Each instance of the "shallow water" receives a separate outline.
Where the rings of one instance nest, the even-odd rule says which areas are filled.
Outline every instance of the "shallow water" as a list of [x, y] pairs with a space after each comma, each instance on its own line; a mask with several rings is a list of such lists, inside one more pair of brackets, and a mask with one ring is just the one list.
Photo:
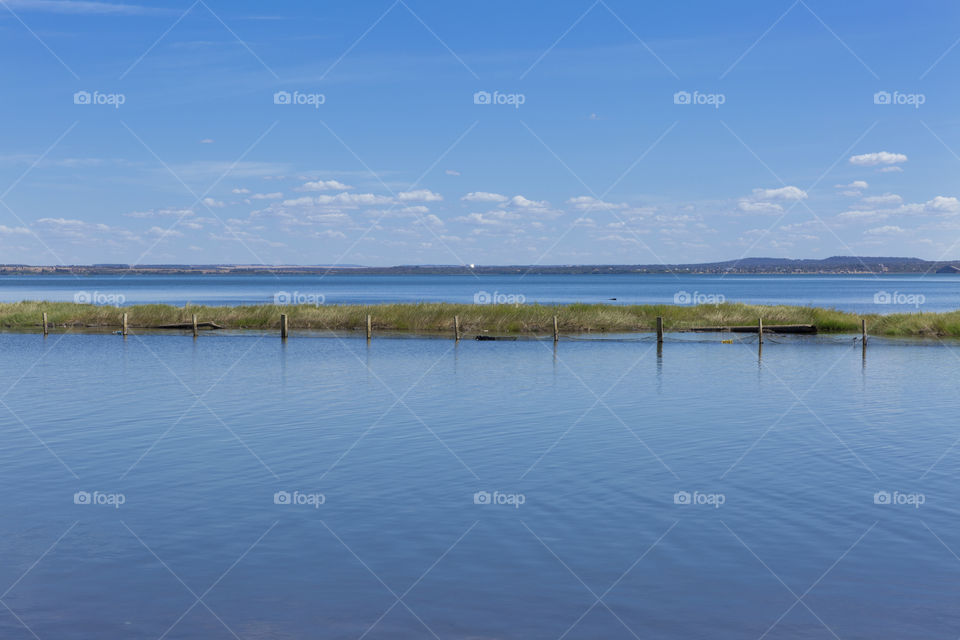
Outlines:
[[[237, 335], [202, 336], [198, 341], [178, 335], [113, 336], [0, 334], [0, 483], [0, 601], [0, 638], [44, 638], [351, 638], [412, 637], [468, 638], [760, 638], [864, 638], [955, 637], [960, 626], [960, 554], [956, 369], [960, 353], [955, 347], [872, 342], [865, 355], [850, 341], [791, 339], [757, 346], [704, 340], [668, 341], [660, 358], [651, 342], [511, 342], [314, 338]], [[124, 504], [75, 504], [75, 492], [90, 492], [91, 500]]]
[[631, 275], [528, 275], [483, 276], [365, 275], [294, 276], [256, 275], [226, 276], [222, 275], [36, 276], [0, 276], [0, 303], [27, 300], [75, 301], [108, 304], [164, 303], [182, 305], [187, 303], [221, 305], [284, 303], [367, 304], [401, 302], [512, 302], [566, 304], [578, 302], [620, 304], [684, 304], [723, 301], [769, 304], [811, 305], [867, 313], [945, 311], [960, 308], [960, 275], [726, 275], [635, 274]]

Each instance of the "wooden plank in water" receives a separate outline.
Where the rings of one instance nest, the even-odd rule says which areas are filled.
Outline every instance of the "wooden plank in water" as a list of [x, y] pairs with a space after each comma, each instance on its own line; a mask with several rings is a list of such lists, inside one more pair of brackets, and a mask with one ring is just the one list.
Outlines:
[[[815, 325], [803, 324], [799, 325], [763, 325], [763, 329], [764, 333], [805, 334], [817, 334], [817, 329]], [[759, 323], [758, 325], [746, 326], [728, 326], [698, 327], [686, 329], [683, 331], [694, 332], [721, 332], [725, 331], [743, 333], [758, 333]]]
[[186, 330], [193, 329], [195, 325], [198, 328], [221, 329], [224, 327], [209, 321], [204, 322], [186, 322], [152, 326], [149, 328], [158, 329]]

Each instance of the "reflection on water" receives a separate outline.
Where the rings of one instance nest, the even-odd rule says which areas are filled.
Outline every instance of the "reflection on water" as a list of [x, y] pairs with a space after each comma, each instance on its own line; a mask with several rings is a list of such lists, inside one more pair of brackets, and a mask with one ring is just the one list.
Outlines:
[[475, 342], [470, 340], [305, 338], [294, 333], [285, 343], [274, 335], [128, 336], [0, 334], [0, 482], [0, 593], [0, 638], [152, 638], [333, 638], [438, 636], [442, 638], [623, 637], [706, 638], [791, 637], [893, 638], [951, 636], [960, 624], [957, 391], [955, 347], [871, 340], [867, 362], [860, 344], [845, 339], [766, 339], [761, 356], [755, 339], [734, 342], [670, 336], [660, 350], [652, 340]]

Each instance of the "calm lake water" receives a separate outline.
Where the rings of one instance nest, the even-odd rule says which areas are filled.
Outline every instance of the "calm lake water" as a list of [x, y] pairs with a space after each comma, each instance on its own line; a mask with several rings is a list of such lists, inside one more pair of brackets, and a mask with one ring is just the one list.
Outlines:
[[573, 303], [652, 304], [733, 301], [761, 304], [811, 305], [860, 312], [944, 311], [960, 308], [960, 275], [795, 275], [727, 276], [638, 274], [634, 275], [422, 276], [371, 276], [361, 275], [293, 276], [255, 275], [231, 276], [188, 275], [184, 276], [0, 276], [0, 301], [41, 300], [79, 301], [103, 304], [127, 304], [148, 303], [234, 305], [293, 301], [302, 303], [361, 304], [399, 302], [484, 302]]
[[759, 359], [755, 343], [723, 345], [718, 339], [667, 340], [661, 358], [650, 341], [561, 341], [482, 342], [416, 338], [364, 340], [250, 335], [138, 336], [0, 334], [0, 483], [0, 601], [0, 637], [7, 639], [171, 638], [761, 638], [949, 638], [960, 630], [960, 508], [957, 351], [944, 345], [872, 341], [865, 356], [848, 338], [771, 339]]

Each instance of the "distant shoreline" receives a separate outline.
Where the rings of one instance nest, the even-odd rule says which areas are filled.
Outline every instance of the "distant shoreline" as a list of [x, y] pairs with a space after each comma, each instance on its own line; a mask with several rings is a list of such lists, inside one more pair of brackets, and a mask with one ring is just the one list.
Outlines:
[[960, 261], [929, 261], [915, 258], [837, 256], [823, 259], [748, 258], [720, 262], [688, 264], [588, 265], [403, 265], [380, 267], [353, 265], [254, 265], [232, 264], [213, 265], [193, 264], [143, 265], [111, 264], [73, 265], [32, 265], [14, 264], [0, 265], [0, 276], [7, 275], [243, 275], [269, 274], [276, 275], [515, 275], [668, 274], [689, 275], [730, 274], [777, 275], [800, 274], [886, 275], [925, 273], [960, 273]]
[[662, 317], [665, 332], [686, 331], [707, 327], [755, 327], [761, 318], [765, 325], [813, 325], [820, 334], [860, 334], [863, 319], [870, 335], [896, 337], [960, 337], [960, 310], [938, 313], [859, 314], [829, 309], [799, 306], [767, 306], [730, 303], [691, 306], [673, 305], [644, 305], [620, 306], [600, 304], [542, 305], [454, 304], [444, 303], [360, 305], [314, 305], [177, 306], [152, 304], [117, 307], [61, 302], [20, 302], [0, 304], [0, 329], [41, 330], [43, 313], [52, 331], [80, 329], [105, 331], [119, 328], [125, 314], [132, 329], [152, 329], [191, 324], [194, 314], [200, 323], [212, 323], [223, 329], [280, 330], [281, 315], [287, 316], [290, 329], [352, 331], [365, 331], [369, 315], [373, 330], [419, 334], [453, 333], [456, 317], [464, 337], [475, 334], [530, 335], [552, 335], [556, 316], [559, 330], [563, 334], [651, 332], [656, 328], [656, 317]]

